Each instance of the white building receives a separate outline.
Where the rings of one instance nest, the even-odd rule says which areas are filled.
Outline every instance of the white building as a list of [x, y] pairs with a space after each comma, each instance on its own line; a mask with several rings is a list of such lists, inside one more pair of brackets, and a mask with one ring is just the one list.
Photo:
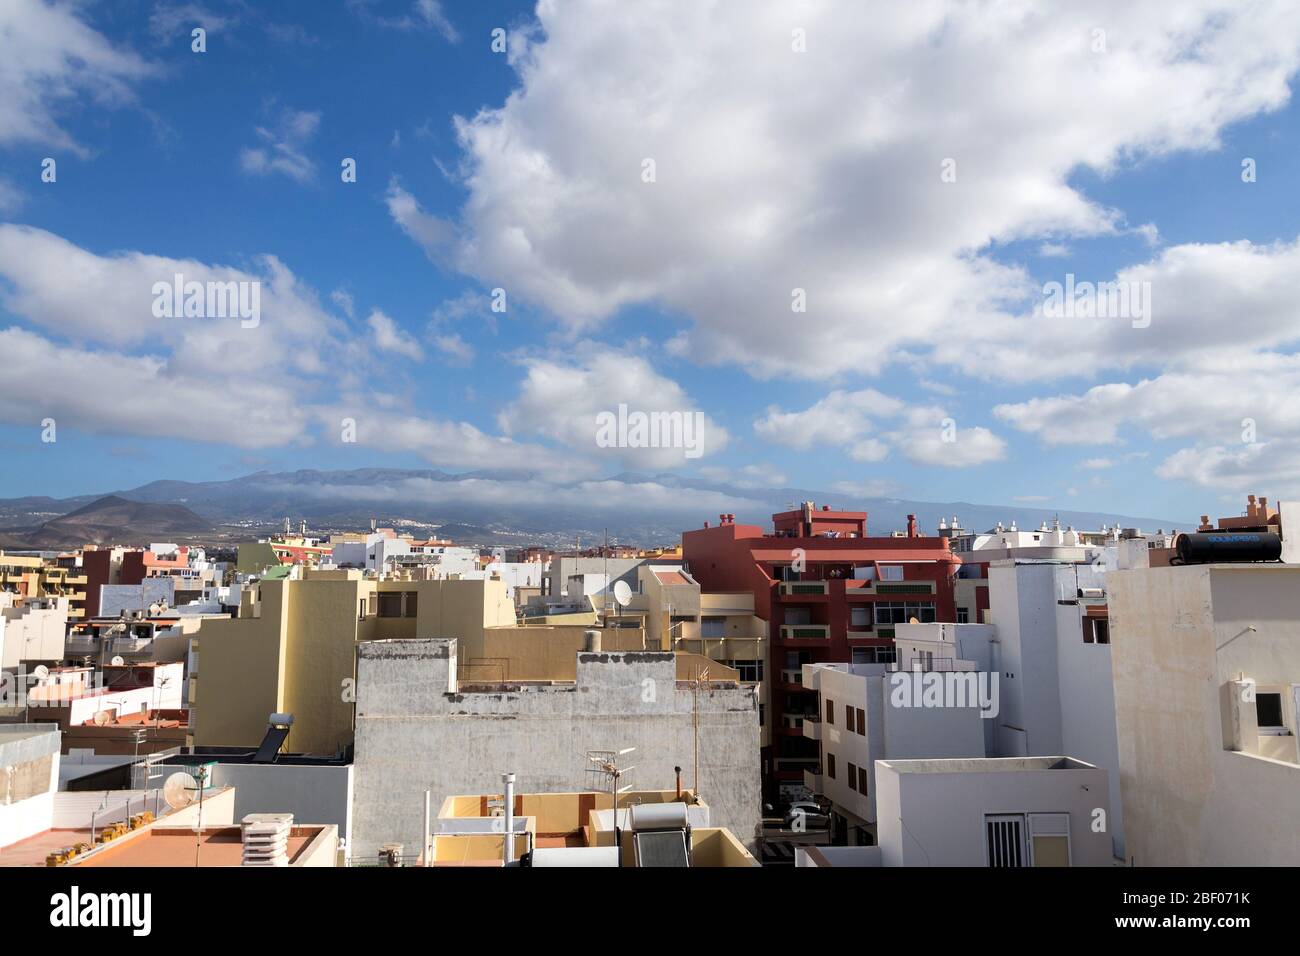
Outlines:
[[[878, 762], [888, 758], [985, 757], [985, 721], [982, 717], [977, 682], [988, 677], [967, 669], [966, 673], [932, 671], [927, 674], [889, 670], [886, 664], [804, 664], [802, 683], [806, 689], [818, 691], [819, 713], [802, 721], [803, 735], [821, 742], [821, 772], [805, 771], [805, 783], [813, 792], [831, 801], [833, 837], [851, 845], [869, 845], [875, 842], [878, 817], [878, 787], [874, 775]], [[977, 689], [957, 700], [942, 692], [927, 702], [921, 683], [950, 683], [955, 690], [957, 680], [974, 683]]]
[[50, 828], [53, 818], [55, 793], [58, 789], [61, 733], [50, 725], [34, 724], [0, 725], [0, 852], [5, 847]]
[[[1108, 579], [1120, 776], [1129, 859], [1137, 865], [1214, 866], [1300, 865], [1300, 642], [1300, 564], [1220, 563], [1120, 570]], [[1300, 512], [1300, 505], [1282, 504], [1284, 559], [1294, 559], [1299, 540], [1285, 541], [1288, 513]]]
[[0, 668], [16, 669], [22, 661], [57, 661], [63, 658], [64, 639], [67, 629], [69, 604], [67, 597], [32, 599], [15, 603], [15, 596], [7, 592], [0, 592]]
[[1069, 757], [1047, 756], [1023, 758], [898, 760], [881, 761], [876, 768], [879, 814], [878, 847], [800, 848], [796, 865], [808, 867], [865, 866], [963, 866], [967, 867], [1104, 866], [1113, 864], [1109, 834], [1098, 827], [1108, 814], [1106, 771]]

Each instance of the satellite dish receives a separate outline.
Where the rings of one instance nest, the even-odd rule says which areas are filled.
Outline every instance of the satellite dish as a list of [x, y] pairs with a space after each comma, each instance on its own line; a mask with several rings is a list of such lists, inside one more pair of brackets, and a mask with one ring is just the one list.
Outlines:
[[43, 680], [49, 676], [49, 669], [44, 665], [37, 665], [32, 672], [33, 676], [40, 680]]
[[122, 666], [126, 663], [123, 657], [119, 655], [115, 655], [111, 660], [110, 663], [113, 666]]
[[913, 624], [917, 624], [919, 623], [918, 619], [914, 616], [912, 617], [911, 617], [908, 623]]
[[615, 600], [621, 606], [626, 607], [630, 602], [632, 594], [631, 590], [627, 582], [621, 580], [615, 583], [613, 590]]
[[163, 797], [168, 806], [174, 810], [179, 810], [191, 804], [195, 799], [194, 795], [198, 789], [198, 784], [191, 775], [181, 770], [170, 775], [163, 784]]
[[96, 726], [105, 726], [111, 721], [112, 717], [109, 711], [101, 710], [95, 713], [93, 717], [93, 721]]

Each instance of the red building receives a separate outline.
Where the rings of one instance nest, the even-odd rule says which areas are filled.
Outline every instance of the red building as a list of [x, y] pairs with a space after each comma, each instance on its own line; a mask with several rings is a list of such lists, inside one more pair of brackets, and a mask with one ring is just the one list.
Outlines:
[[683, 532], [683, 558], [704, 592], [750, 591], [754, 594], [755, 614], [769, 623], [769, 653], [766, 670], [769, 704], [765, 717], [772, 743], [763, 749], [762, 763], [765, 799], [774, 800], [804, 784], [803, 771], [818, 768], [818, 743], [802, 735], [802, 719], [818, 719], [816, 693], [802, 689], [800, 671], [805, 662], [892, 662], [894, 658], [893, 625], [903, 622], [955, 621], [954, 578], [961, 559], [951, 553], [947, 538], [921, 537], [911, 516], [906, 535], [867, 537], [867, 513], [835, 511], [806, 502], [797, 510], [773, 515], [773, 531], [766, 534], [760, 526], [735, 524], [734, 515], [722, 515], [719, 526]]

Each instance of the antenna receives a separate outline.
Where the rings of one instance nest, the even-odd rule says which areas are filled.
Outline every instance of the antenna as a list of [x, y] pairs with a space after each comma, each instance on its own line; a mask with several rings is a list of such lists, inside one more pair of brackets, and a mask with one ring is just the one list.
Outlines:
[[619, 782], [622, 778], [631, 774], [636, 766], [620, 767], [620, 758], [635, 752], [636, 748], [624, 748], [617, 751], [588, 751], [585, 756], [590, 765], [587, 769], [587, 775], [597, 778], [597, 786], [593, 788], [599, 792], [609, 790], [612, 801], [614, 840], [621, 866], [621, 841], [618, 822], [618, 795], [629, 791], [633, 788], [630, 783], [620, 787]]

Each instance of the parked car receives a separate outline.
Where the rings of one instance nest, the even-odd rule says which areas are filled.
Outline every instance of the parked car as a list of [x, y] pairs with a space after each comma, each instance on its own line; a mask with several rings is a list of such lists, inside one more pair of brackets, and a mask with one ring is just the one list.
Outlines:
[[790, 805], [785, 817], [785, 825], [787, 829], [796, 829], [801, 828], [805, 830], [829, 828], [830, 822], [829, 814], [817, 803], [813, 801], [796, 801]]

